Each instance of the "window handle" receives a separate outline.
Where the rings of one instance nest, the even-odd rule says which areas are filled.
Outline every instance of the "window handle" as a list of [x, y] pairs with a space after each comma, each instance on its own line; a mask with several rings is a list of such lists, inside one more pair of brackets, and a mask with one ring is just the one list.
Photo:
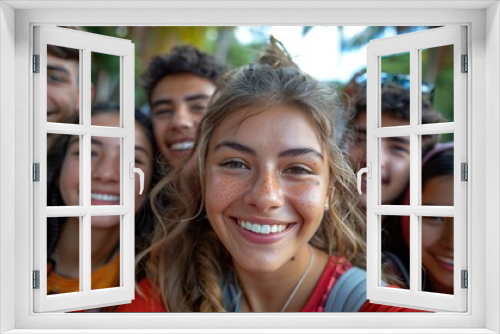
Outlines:
[[357, 187], [359, 194], [362, 194], [361, 185], [361, 177], [363, 173], [367, 173], [367, 177], [370, 178], [371, 178], [371, 162], [367, 162], [367, 167], [360, 169], [357, 173]]
[[130, 178], [133, 179], [134, 177], [134, 173], [135, 173], [139, 174], [140, 178], [140, 189], [139, 194], [141, 194], [142, 195], [144, 187], [144, 172], [139, 168], [134, 167], [134, 162], [130, 162], [129, 165], [130, 174]]

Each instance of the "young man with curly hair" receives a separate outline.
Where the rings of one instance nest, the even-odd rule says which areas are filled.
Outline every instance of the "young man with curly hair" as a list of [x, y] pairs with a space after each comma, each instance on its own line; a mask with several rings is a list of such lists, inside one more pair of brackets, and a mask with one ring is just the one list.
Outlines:
[[[381, 204], [397, 204], [408, 184], [410, 168], [410, 137], [389, 137], [381, 139]], [[353, 84], [357, 77], [355, 76], [347, 86], [345, 91], [351, 98], [351, 103], [354, 110], [353, 125], [353, 139], [349, 151], [349, 159], [355, 172], [362, 168], [366, 167], [366, 148], [367, 108], [366, 85], [362, 84], [352, 89]], [[381, 127], [406, 126], [410, 125], [410, 90], [402, 84], [398, 76], [392, 81], [389, 74], [381, 89]], [[439, 113], [435, 112], [429, 98], [422, 96], [422, 124], [445, 122], [444, 117]], [[435, 145], [438, 136], [428, 135], [422, 137], [422, 154]], [[363, 193], [360, 197], [360, 204], [366, 207], [366, 173], [362, 180]]]
[[151, 109], [151, 115], [156, 142], [164, 161], [169, 165], [174, 166], [181, 163], [191, 152], [195, 138], [197, 125], [206, 111], [207, 106], [211, 96], [214, 92], [216, 87], [215, 83], [220, 74], [225, 70], [225, 66], [221, 64], [212, 56], [198, 50], [194, 46], [185, 45], [175, 47], [166, 55], [154, 57], [142, 77], [144, 86]]

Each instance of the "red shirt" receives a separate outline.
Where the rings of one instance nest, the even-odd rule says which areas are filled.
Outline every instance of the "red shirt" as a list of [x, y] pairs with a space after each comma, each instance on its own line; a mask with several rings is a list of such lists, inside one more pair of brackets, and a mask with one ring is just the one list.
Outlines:
[[[340, 277], [349, 269], [353, 266], [347, 262], [339, 263], [340, 258], [332, 257], [332, 261], [328, 261], [322, 275], [319, 280], [317, 285], [311, 294], [308, 300], [300, 312], [323, 312], [326, 301], [331, 290]], [[145, 296], [141, 296], [136, 292], [136, 298], [129, 304], [124, 304], [117, 307], [116, 312], [166, 312], [165, 306], [159, 293], [153, 291], [149, 280], [144, 279], [138, 284]], [[367, 300], [359, 310], [359, 312], [423, 312], [419, 310], [376, 304], [372, 304]]]

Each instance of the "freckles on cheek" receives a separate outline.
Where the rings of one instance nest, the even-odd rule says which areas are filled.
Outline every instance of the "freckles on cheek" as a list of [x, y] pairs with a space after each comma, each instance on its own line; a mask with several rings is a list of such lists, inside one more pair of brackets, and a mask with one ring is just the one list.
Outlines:
[[317, 181], [314, 181], [314, 186], [308, 185], [297, 185], [290, 189], [291, 194], [300, 208], [306, 211], [303, 212], [312, 212], [318, 209], [323, 210], [324, 205], [322, 197], [323, 192], [320, 186], [321, 182]]
[[210, 203], [212, 207], [222, 207], [236, 197], [241, 191], [238, 182], [227, 178], [210, 175], [206, 175], [208, 176], [207, 188], [206, 189], [207, 203]]

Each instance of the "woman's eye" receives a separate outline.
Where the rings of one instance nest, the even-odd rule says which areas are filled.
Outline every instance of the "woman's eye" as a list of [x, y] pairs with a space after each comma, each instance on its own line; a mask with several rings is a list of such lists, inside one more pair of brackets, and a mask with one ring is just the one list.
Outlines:
[[285, 173], [289, 174], [300, 175], [308, 175], [313, 173], [309, 170], [303, 167], [298, 166], [294, 166], [285, 170]]
[[95, 150], [91, 150], [91, 157], [97, 157], [98, 156], [98, 152]]
[[394, 145], [393, 150], [400, 153], [409, 153], [409, 149], [407, 147], [399, 146], [395, 146]]
[[247, 165], [240, 161], [232, 160], [230, 161], [224, 162], [220, 164], [220, 166], [232, 169], [248, 169]]

